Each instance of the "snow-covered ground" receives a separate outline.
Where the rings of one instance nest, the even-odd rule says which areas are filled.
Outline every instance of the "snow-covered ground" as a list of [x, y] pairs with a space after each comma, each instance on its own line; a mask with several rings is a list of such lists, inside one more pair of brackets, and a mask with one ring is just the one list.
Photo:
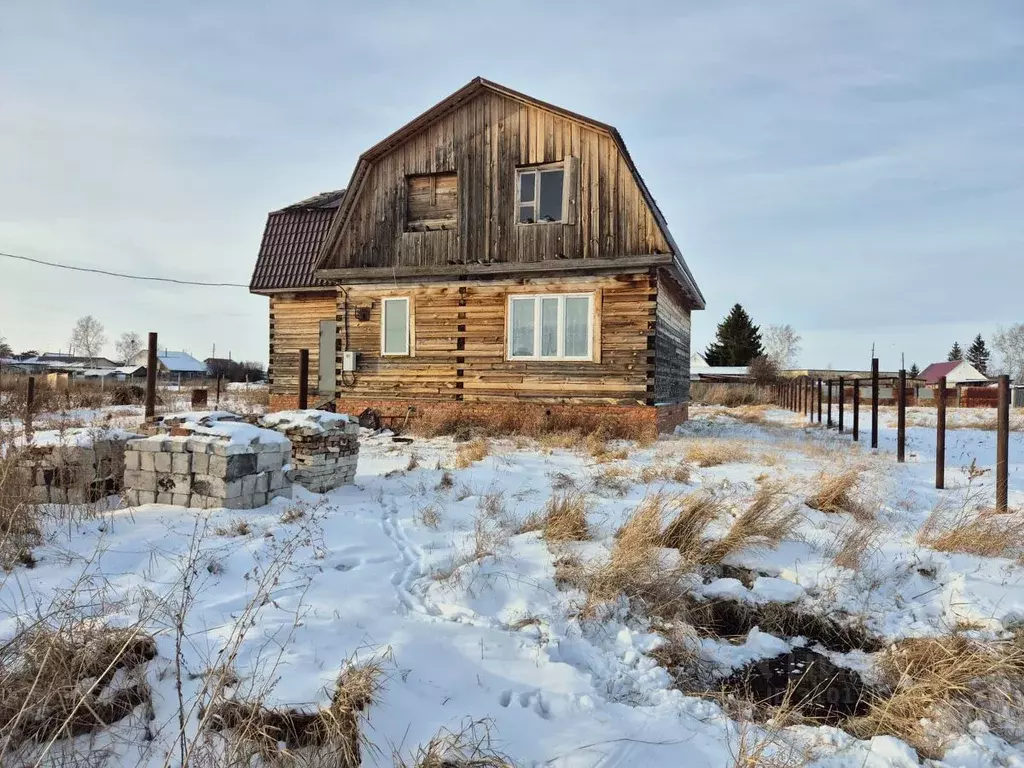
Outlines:
[[[766, 736], [761, 727], [731, 719], [712, 697], [685, 694], [649, 654], [664, 638], [622, 606], [594, 621], [580, 617], [580, 592], [556, 586], [554, 561], [570, 550], [585, 560], [604, 558], [619, 526], [647, 495], [704, 489], [746, 500], [768, 479], [784, 484], [801, 520], [778, 546], [733, 552], [725, 562], [757, 573], [751, 587], [731, 578], [694, 579], [693, 592], [751, 602], [780, 601], [862, 628], [883, 644], [908, 637], [938, 636], [965, 625], [992, 637], [1024, 620], [1024, 569], [1017, 560], [934, 551], [915, 542], [916, 533], [938, 503], [962, 507], [966, 495], [991, 505], [993, 473], [969, 480], [959, 468], [994, 466], [995, 433], [964, 428], [947, 436], [947, 491], [933, 489], [934, 430], [911, 427], [907, 464], [895, 464], [895, 428], [884, 421], [878, 454], [848, 438], [803, 424], [799, 416], [780, 410], [758, 411], [760, 420], [739, 421], [724, 408], [694, 408], [689, 425], [649, 446], [615, 444], [623, 453], [597, 459], [583, 450], [544, 447], [530, 440], [493, 440], [483, 459], [457, 470], [457, 445], [445, 437], [395, 444], [388, 434], [363, 435], [356, 485], [318, 496], [296, 489], [296, 498], [251, 511], [195, 510], [156, 505], [116, 510], [72, 524], [54, 524], [33, 568], [16, 570], [0, 582], [0, 642], [70, 589], [83, 609], [116, 623], [142, 622], [157, 638], [158, 655], [146, 672], [155, 694], [151, 742], [101, 736], [93, 743], [111, 749], [110, 765], [173, 765], [180, 701], [195, 702], [206, 672], [231, 658], [242, 691], [259, 690], [269, 705], [323, 705], [346, 659], [381, 659], [386, 671], [380, 701], [370, 708], [364, 732], [378, 749], [364, 752], [364, 765], [391, 765], [394, 750], [406, 756], [437, 732], [487, 719], [495, 747], [526, 766], [732, 766], [750, 740]], [[889, 735], [859, 741], [838, 728], [802, 725], [771, 732], [776, 750], [791, 747], [816, 766], [918, 766], [915, 750]], [[858, 470], [857, 498], [881, 525], [857, 568], [835, 565], [835, 544], [855, 522], [849, 514], [816, 512], [803, 504], [820, 476], [849, 468]], [[517, 524], [567, 485], [584, 491], [594, 540], [555, 547], [534, 532], [516, 534]], [[953, 738], [941, 766], [1024, 766], [1024, 750], [979, 726]], [[700, 652], [718, 676], [803, 642], [754, 630], [741, 642], [704, 637]], [[741, 445], [747, 459], [677, 474], [694, 444]], [[1010, 505], [1024, 509], [1024, 433], [1011, 434]], [[872, 655], [856, 651], [829, 656], [872, 677]]]

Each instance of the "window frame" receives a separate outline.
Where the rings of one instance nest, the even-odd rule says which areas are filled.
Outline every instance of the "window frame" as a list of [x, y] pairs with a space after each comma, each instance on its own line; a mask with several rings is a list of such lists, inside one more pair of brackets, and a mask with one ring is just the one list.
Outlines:
[[[389, 296], [381, 298], [380, 323], [380, 356], [385, 357], [407, 357], [411, 356], [412, 345], [411, 310], [412, 301], [410, 296]], [[386, 309], [387, 303], [393, 301], [405, 301], [405, 320], [406, 324], [405, 345], [405, 350], [401, 352], [386, 352], [386, 344], [387, 314]]]
[[[597, 305], [597, 293], [593, 291], [583, 292], [549, 293], [516, 293], [507, 295], [506, 304], [506, 334], [505, 353], [507, 361], [574, 362], [594, 362], [597, 345], [597, 336], [596, 332], [598, 320]], [[585, 355], [564, 355], [565, 335], [565, 300], [571, 298], [584, 298], [588, 300], [587, 327], [587, 350]], [[518, 355], [513, 353], [513, 314], [512, 310], [513, 302], [530, 300], [534, 301], [533, 316], [533, 355]], [[541, 355], [542, 343], [542, 305], [544, 299], [558, 299], [557, 324], [557, 355]]]
[[[563, 162], [526, 166], [520, 166], [516, 168], [516, 193], [515, 222], [517, 226], [534, 226], [538, 224], [563, 224], [568, 223], [568, 209], [567, 205], [568, 189], [568, 171], [567, 164]], [[560, 218], [555, 221], [538, 221], [537, 216], [540, 207], [541, 195], [541, 174], [553, 171], [562, 171], [562, 188], [560, 212]], [[527, 174], [532, 175], [534, 179], [534, 200], [530, 202], [522, 202], [521, 178]], [[532, 205], [534, 210], [534, 222], [524, 222], [520, 221], [521, 207]]]

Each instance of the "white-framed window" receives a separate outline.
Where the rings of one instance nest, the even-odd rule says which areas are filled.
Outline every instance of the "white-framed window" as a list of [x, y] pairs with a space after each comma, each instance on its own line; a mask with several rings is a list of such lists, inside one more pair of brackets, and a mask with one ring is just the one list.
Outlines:
[[507, 308], [507, 357], [511, 360], [569, 360], [588, 361], [593, 359], [594, 315], [594, 293], [579, 293], [575, 294], [525, 294], [509, 296]]
[[387, 356], [409, 356], [410, 322], [410, 301], [408, 297], [388, 297], [382, 299], [381, 318], [381, 354]]
[[521, 224], [548, 223], [561, 223], [566, 219], [565, 202], [565, 170], [560, 162], [556, 165], [521, 168], [517, 169], [517, 222]]

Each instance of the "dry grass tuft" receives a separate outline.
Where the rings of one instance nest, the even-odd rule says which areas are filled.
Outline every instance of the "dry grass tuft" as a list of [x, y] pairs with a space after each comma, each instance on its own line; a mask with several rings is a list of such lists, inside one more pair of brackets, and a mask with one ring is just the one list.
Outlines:
[[144, 674], [138, 670], [157, 655], [155, 641], [136, 627], [120, 628], [77, 623], [58, 626], [36, 626], [21, 632], [0, 647], [0, 755], [28, 741], [42, 742], [95, 732], [123, 719], [138, 707], [151, 703], [151, 693]]
[[242, 518], [234, 518], [225, 525], [217, 526], [214, 530], [214, 534], [218, 536], [228, 537], [245, 536], [251, 535], [253, 531], [251, 524]]
[[872, 519], [872, 515], [864, 506], [854, 499], [852, 495], [859, 478], [860, 470], [853, 468], [837, 474], [820, 473], [815, 480], [815, 491], [806, 499], [806, 503], [810, 508], [827, 513], [837, 513], [846, 512], [859, 519], [864, 520]]
[[567, 541], [583, 541], [591, 538], [586, 516], [587, 512], [585, 494], [570, 491], [562, 493], [556, 493], [549, 499], [542, 513], [544, 538], [550, 541], [562, 542]]
[[979, 642], [958, 633], [943, 637], [904, 640], [891, 647], [879, 658], [878, 665], [890, 693], [871, 702], [868, 715], [849, 721], [847, 729], [860, 738], [883, 734], [897, 736], [912, 745], [925, 757], [939, 758], [956, 731], [963, 732], [972, 721], [980, 719], [996, 730], [1018, 727], [1024, 710], [1021, 705], [1024, 688], [1024, 647], [1011, 641]]
[[624, 496], [632, 486], [632, 472], [628, 467], [604, 465], [591, 477], [591, 484], [594, 491], [598, 493], [612, 493], [619, 496]]
[[430, 503], [419, 509], [414, 516], [414, 520], [424, 526], [433, 530], [437, 530], [440, 526], [442, 518], [440, 506]]
[[964, 507], [955, 509], [940, 506], [931, 513], [919, 531], [917, 537], [918, 544], [940, 551], [965, 553], [985, 557], [1019, 557], [1024, 549], [1024, 519], [1015, 514], [999, 514], [987, 509], [976, 513]]
[[703, 549], [701, 562], [705, 564], [720, 563], [728, 554], [757, 547], [774, 546], [788, 535], [799, 520], [799, 513], [788, 502], [786, 489], [780, 485], [767, 483], [760, 486], [752, 501], [734, 521], [726, 535], [719, 540], [708, 543]]
[[358, 768], [361, 764], [362, 748], [367, 742], [359, 727], [359, 717], [376, 702], [383, 670], [379, 661], [348, 666], [339, 677], [336, 690], [329, 705], [315, 711], [292, 708], [270, 708], [261, 703], [233, 699], [217, 702], [202, 714], [208, 730], [225, 737], [225, 765], [252, 764], [255, 758], [272, 763], [280, 758], [280, 744], [295, 756], [304, 755], [312, 763], [340, 768]]
[[300, 506], [295, 506], [287, 509], [282, 515], [279, 521], [284, 524], [289, 524], [297, 522], [306, 516], [306, 510]]
[[729, 463], [736, 463], [749, 461], [751, 456], [747, 448], [741, 442], [709, 438], [691, 444], [685, 449], [684, 458], [690, 463], [703, 468], [711, 467]]
[[641, 484], [648, 485], [658, 481], [688, 484], [692, 478], [692, 470], [690, 466], [684, 463], [672, 465], [660, 464], [646, 465], [637, 472], [637, 479]]
[[454, 479], [452, 475], [448, 470], [444, 470], [436, 486], [436, 490], [441, 491], [447, 491], [454, 487]]
[[458, 469], [466, 469], [474, 463], [480, 461], [488, 456], [490, 452], [490, 445], [488, 440], [484, 438], [476, 438], [459, 446], [456, 451], [455, 464]]
[[724, 510], [723, 500], [706, 490], [688, 495], [680, 501], [678, 513], [661, 535], [660, 544], [665, 547], [679, 550], [685, 559], [692, 562], [703, 560], [701, 553], [703, 549], [706, 529]]
[[833, 544], [827, 549], [827, 553], [837, 566], [857, 571], [862, 565], [869, 549], [875, 547], [882, 532], [882, 527], [875, 521], [862, 522], [854, 519], [850, 524], [843, 527], [838, 534]]
[[498, 752], [494, 747], [491, 733], [492, 725], [490, 720], [479, 720], [465, 724], [461, 730], [454, 732], [443, 728], [425, 745], [419, 748], [411, 758], [411, 763], [396, 752], [394, 756], [395, 768], [514, 768], [514, 763], [509, 757]]

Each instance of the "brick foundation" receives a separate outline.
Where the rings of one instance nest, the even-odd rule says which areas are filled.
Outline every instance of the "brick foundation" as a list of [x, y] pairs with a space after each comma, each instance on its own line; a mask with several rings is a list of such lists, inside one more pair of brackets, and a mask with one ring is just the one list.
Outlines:
[[[525, 402], [497, 402], [483, 403], [443, 402], [409, 399], [375, 400], [343, 397], [335, 401], [338, 412], [357, 416], [369, 407], [378, 412], [387, 426], [404, 426], [408, 413], [408, 423], [413, 429], [421, 420], [439, 424], [447, 419], [463, 421], [499, 428], [518, 423], [540, 426], [549, 421], [587, 427], [605, 424], [614, 432], [629, 437], [649, 436], [660, 433], [670, 433], [688, 418], [688, 404], [676, 404], [655, 406], [635, 405], [598, 405], [556, 404], [550, 405]], [[297, 396], [287, 395], [270, 395], [270, 411], [294, 409]], [[409, 407], [416, 409], [409, 414]]]

